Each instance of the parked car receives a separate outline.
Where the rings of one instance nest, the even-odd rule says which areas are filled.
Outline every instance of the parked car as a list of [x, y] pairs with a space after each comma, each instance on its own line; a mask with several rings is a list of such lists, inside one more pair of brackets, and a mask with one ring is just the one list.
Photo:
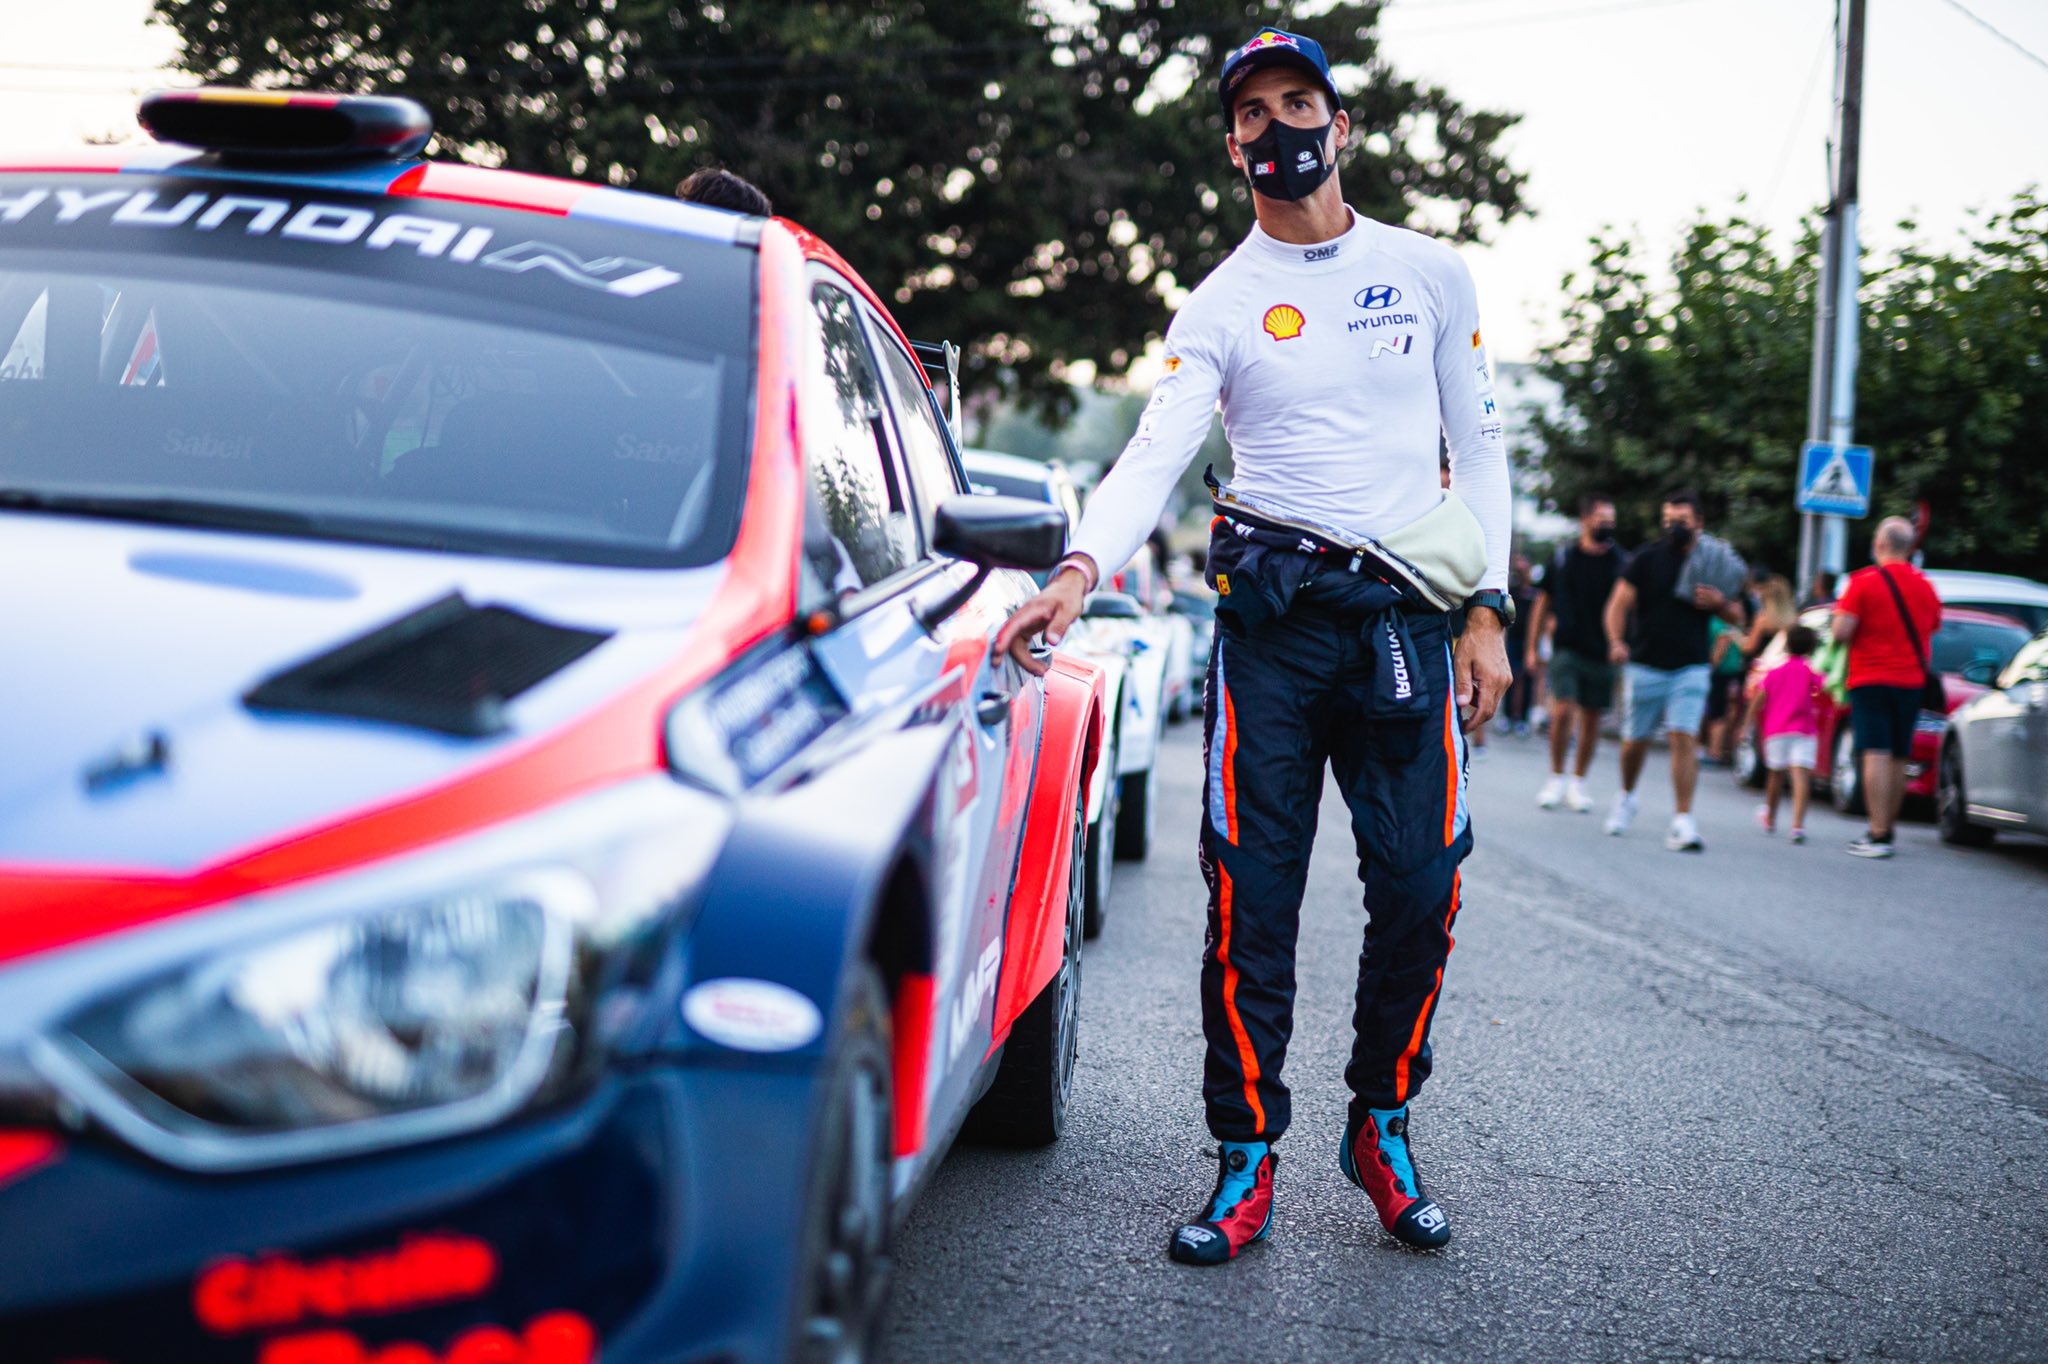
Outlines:
[[[1949, 713], [1974, 698], [2028, 639], [2027, 628], [2008, 617], [1944, 603], [1942, 623], [1931, 641], [1933, 669], [1940, 674]], [[1862, 770], [1855, 754], [1846, 697], [1838, 694], [1821, 708], [1818, 748], [1823, 766], [1817, 774], [1817, 786], [1842, 813], [1863, 813]], [[1918, 721], [1912, 755], [1907, 762], [1907, 797], [1933, 801], [1940, 743], [1948, 715], [1923, 711]], [[1744, 786], [1762, 786], [1764, 777], [1751, 704], [1752, 720], [1738, 740], [1734, 760], [1734, 776]], [[1819, 606], [1802, 613], [1800, 619], [1825, 641], [1814, 661], [1827, 674], [1840, 647], [1829, 636], [1832, 606]], [[1745, 677], [1745, 702], [1752, 702], [1762, 675], [1784, 658], [1782, 638], [1769, 645]]]
[[[1104, 738], [1105, 761], [1088, 793], [1088, 873], [1085, 912], [1087, 935], [1093, 938], [1105, 924], [1113, 860], [1143, 860], [1148, 854], [1155, 821], [1156, 755], [1168, 703], [1166, 658], [1171, 643], [1170, 630], [1119, 584], [1139, 586], [1133, 569], [1128, 577], [1113, 577], [1088, 597], [1083, 614], [1061, 642], [1058, 652], [1088, 661], [1102, 670], [1108, 714], [1115, 718]], [[967, 449], [963, 455], [970, 485], [978, 491], [1035, 499], [1077, 513], [1078, 496], [1063, 466], [981, 449]]]
[[994, 631], [1064, 545], [1064, 516], [1041, 503], [971, 497], [929, 382], [882, 302], [827, 244], [800, 228], [591, 184], [418, 160], [430, 123], [410, 100], [182, 90], [144, 101], [155, 148], [80, 148], [0, 169], [0, 581], [0, 631], [11, 656], [0, 691], [0, 1228], [0, 1356], [7, 1364], [783, 1361], [868, 1359], [887, 1291], [893, 1229], [964, 1123], [998, 1142], [1043, 1143], [1059, 1136], [1071, 1087], [1081, 977], [1084, 795], [1108, 725], [1099, 670], [1069, 655], [1041, 679], [989, 653]]
[[2048, 833], [2048, 629], [2044, 629], [2025, 644], [2002, 669], [1985, 674], [1977, 663], [1965, 671], [1991, 682], [1987, 690], [1951, 713], [1940, 749], [1936, 803], [1938, 826], [1945, 842], [1984, 847], [2000, 832]]
[[1213, 648], [1215, 629], [1215, 595], [1204, 585], [1177, 587], [1173, 593], [1173, 610], [1189, 620], [1191, 636], [1189, 684], [1192, 709], [1203, 707], [1207, 668]]
[[2048, 629], [2048, 584], [2017, 576], [1950, 569], [1927, 569], [1925, 574], [1943, 604], [1990, 612], [2018, 620], [2030, 630]]

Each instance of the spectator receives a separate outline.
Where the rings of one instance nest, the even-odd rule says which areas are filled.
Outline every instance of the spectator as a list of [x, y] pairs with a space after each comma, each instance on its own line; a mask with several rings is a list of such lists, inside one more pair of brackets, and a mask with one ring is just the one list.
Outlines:
[[1756, 814], [1765, 833], [1774, 833], [1778, 809], [1786, 784], [1790, 785], [1792, 813], [1790, 841], [1797, 844], [1805, 842], [1804, 821], [1818, 757], [1818, 715], [1826, 684], [1810, 661], [1819, 640], [1812, 628], [1796, 624], [1786, 631], [1786, 658], [1764, 675], [1757, 692], [1762, 756], [1767, 772], [1765, 801]]
[[[1549, 810], [1561, 802], [1574, 813], [1590, 812], [1593, 803], [1583, 784], [1598, 742], [1602, 714], [1611, 705], [1614, 673], [1602, 624], [1602, 613], [1621, 571], [1623, 556], [1616, 546], [1616, 513], [1613, 501], [1603, 494], [1589, 494], [1579, 504], [1580, 531], [1576, 540], [1560, 549], [1540, 585], [1531, 614], [1527, 650], [1532, 654], [1540, 650], [1546, 626], [1555, 625], [1549, 678], [1552, 696], [1549, 738], [1551, 776], [1539, 793], [1538, 804]], [[1565, 759], [1575, 733], [1578, 740], [1571, 777], [1565, 777]], [[1534, 670], [1534, 658], [1524, 664]]]
[[[1699, 498], [1687, 489], [1667, 494], [1659, 512], [1664, 536], [1637, 552], [1613, 588], [1603, 619], [1611, 662], [1625, 666], [1629, 697], [1620, 762], [1622, 789], [1604, 826], [1610, 835], [1625, 834], [1637, 811], [1636, 783], [1660, 723], [1667, 733], [1675, 809], [1664, 844], [1674, 851], [1698, 852], [1705, 848], [1691, 810], [1698, 774], [1698, 738], [1709, 689], [1709, 620], [1717, 615], [1732, 622], [1741, 608], [1728, 594], [1740, 589], [1744, 569], [1724, 542], [1703, 537]], [[1692, 562], [1696, 553], [1710, 556], [1705, 568]], [[1690, 592], [1680, 597], [1679, 583], [1691, 579]]]
[[1834, 602], [1837, 595], [1837, 575], [1831, 570], [1819, 570], [1814, 576], [1808, 588], [1807, 595], [1797, 604], [1800, 610]]
[[1502, 729], [1518, 734], [1529, 732], [1529, 715], [1539, 672], [1527, 631], [1535, 590], [1532, 580], [1532, 565], [1525, 555], [1517, 553], [1511, 557], [1508, 592], [1515, 605], [1517, 621], [1509, 627], [1507, 643], [1508, 655], [1515, 673], [1501, 710]]
[[1895, 827], [1906, 784], [1905, 770], [1927, 688], [1940, 685], [1931, 672], [1929, 644], [1943, 616], [1939, 599], [1925, 576], [1908, 561], [1916, 537], [1910, 521], [1894, 516], [1880, 523], [1872, 539], [1873, 566], [1852, 574], [1835, 607], [1832, 631], [1848, 650], [1847, 684], [1855, 748], [1861, 761], [1869, 830], [1850, 844], [1848, 851], [1860, 857], [1887, 858], [1893, 856]]
[[1727, 767], [1732, 750], [1733, 716], [1741, 709], [1740, 688], [1748, 663], [1743, 651], [1744, 632], [1717, 615], [1709, 621], [1709, 688], [1700, 737], [1703, 748], [1702, 763]]
[[759, 217], [773, 216], [772, 202], [760, 189], [742, 177], [724, 169], [706, 167], [692, 172], [677, 187], [677, 196], [687, 202]]

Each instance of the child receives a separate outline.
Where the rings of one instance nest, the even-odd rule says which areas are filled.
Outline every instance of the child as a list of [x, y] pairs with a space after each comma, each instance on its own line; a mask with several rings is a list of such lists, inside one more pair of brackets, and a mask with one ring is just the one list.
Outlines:
[[1813, 628], [1794, 624], [1785, 635], [1787, 657], [1761, 679], [1757, 701], [1764, 762], [1768, 772], [1765, 804], [1757, 810], [1757, 820], [1766, 833], [1774, 832], [1779, 804], [1788, 772], [1792, 794], [1791, 842], [1805, 842], [1804, 823], [1817, 756], [1818, 712], [1825, 682], [1809, 661], [1819, 641]]

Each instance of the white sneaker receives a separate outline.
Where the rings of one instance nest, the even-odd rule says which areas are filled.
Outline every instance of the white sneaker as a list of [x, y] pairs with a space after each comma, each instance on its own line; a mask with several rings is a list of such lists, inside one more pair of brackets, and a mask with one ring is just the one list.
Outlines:
[[1568, 780], [1565, 790], [1564, 799], [1565, 808], [1576, 813], [1587, 813], [1593, 809], [1594, 803], [1581, 778], [1573, 777]]
[[1610, 835], [1620, 835], [1626, 832], [1632, 823], [1636, 813], [1638, 804], [1636, 796], [1631, 792], [1617, 793], [1612, 809], [1604, 824], [1605, 832]]
[[1665, 846], [1672, 851], [1699, 852], [1705, 849], [1693, 817], [1689, 814], [1675, 814], [1671, 822], [1665, 840]]
[[1564, 798], [1565, 780], [1562, 776], [1552, 775], [1541, 789], [1537, 797], [1537, 804], [1544, 809], [1555, 809]]

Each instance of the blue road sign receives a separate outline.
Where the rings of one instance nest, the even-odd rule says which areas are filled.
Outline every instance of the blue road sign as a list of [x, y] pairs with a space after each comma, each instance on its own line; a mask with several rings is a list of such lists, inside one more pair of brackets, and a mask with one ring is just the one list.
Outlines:
[[1797, 496], [1797, 510], [1803, 513], [1821, 514], [1860, 518], [1868, 515], [1873, 468], [1873, 454], [1870, 446], [1839, 446], [1818, 442], [1809, 442], [1802, 446], [1801, 470]]

